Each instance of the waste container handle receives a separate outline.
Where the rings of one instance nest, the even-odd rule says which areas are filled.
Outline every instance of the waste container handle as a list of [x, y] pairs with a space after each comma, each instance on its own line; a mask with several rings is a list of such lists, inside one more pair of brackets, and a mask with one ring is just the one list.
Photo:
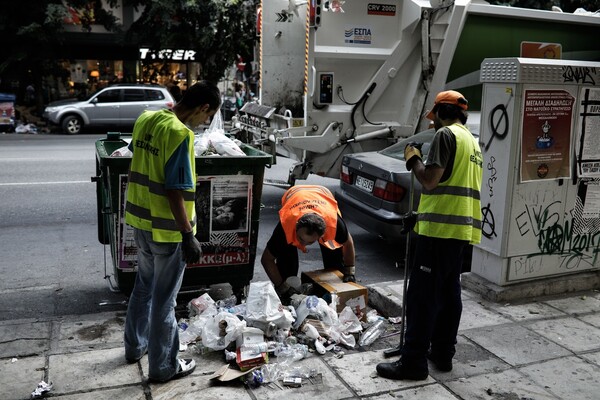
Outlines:
[[89, 179], [91, 179], [91, 182], [99, 182], [101, 180], [101, 176], [93, 176]]

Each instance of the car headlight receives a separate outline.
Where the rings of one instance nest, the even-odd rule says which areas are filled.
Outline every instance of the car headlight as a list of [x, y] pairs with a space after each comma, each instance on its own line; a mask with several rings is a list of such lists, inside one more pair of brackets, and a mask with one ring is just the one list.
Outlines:
[[59, 107], [46, 107], [45, 110], [46, 113], [51, 113], [55, 112], [59, 110]]

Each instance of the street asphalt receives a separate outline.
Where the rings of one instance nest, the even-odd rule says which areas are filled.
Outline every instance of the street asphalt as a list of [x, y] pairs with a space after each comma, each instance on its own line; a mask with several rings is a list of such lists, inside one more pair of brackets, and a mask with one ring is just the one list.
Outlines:
[[[125, 362], [123, 346], [123, 328], [125, 310], [86, 315], [4, 321], [0, 322], [0, 399], [29, 399], [40, 382], [52, 383], [52, 387], [44, 396], [63, 400], [166, 399], [376, 399], [414, 399], [427, 400], [466, 399], [505, 400], [556, 399], [595, 400], [600, 398], [600, 291], [590, 291], [533, 299], [518, 303], [491, 303], [472, 291], [463, 290], [464, 308], [453, 371], [445, 373], [438, 372], [430, 364], [430, 376], [425, 381], [395, 381], [377, 377], [375, 364], [385, 361], [382, 350], [397, 344], [400, 337], [391, 324], [386, 333], [371, 345], [364, 348], [344, 349], [343, 355], [313, 353], [294, 364], [312, 371], [311, 379], [304, 379], [299, 387], [286, 387], [281, 382], [250, 388], [239, 379], [222, 383], [210, 377], [226, 363], [223, 351], [201, 354], [191, 346], [180, 357], [193, 357], [198, 364], [194, 373], [181, 379], [162, 384], [149, 383], [147, 379], [147, 356], [134, 365]], [[386, 316], [398, 317], [401, 310], [402, 282], [388, 282], [369, 286], [370, 306]], [[268, 363], [274, 365], [278, 361], [274, 356]]]

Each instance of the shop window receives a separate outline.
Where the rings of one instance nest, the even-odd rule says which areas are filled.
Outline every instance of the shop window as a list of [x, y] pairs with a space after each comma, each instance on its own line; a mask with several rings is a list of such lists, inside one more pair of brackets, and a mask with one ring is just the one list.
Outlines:
[[127, 102], [131, 102], [142, 101], [146, 100], [144, 93], [142, 90], [134, 89], [125, 89], [124, 92], [124, 101]]
[[146, 99], [152, 101], [165, 99], [165, 97], [161, 91], [157, 90], [150, 90], [146, 89], [145, 91], [146, 95]]

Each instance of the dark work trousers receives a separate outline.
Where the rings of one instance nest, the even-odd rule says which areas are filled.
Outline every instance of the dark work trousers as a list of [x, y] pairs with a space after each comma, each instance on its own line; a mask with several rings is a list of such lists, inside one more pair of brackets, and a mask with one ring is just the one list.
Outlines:
[[[294, 245], [287, 245], [284, 251], [277, 257], [276, 261], [280, 274], [284, 280], [291, 276], [298, 276], [299, 265], [298, 250]], [[343, 265], [343, 258], [342, 247], [332, 250], [320, 244], [319, 245], [322, 256], [324, 268], [341, 269]]]
[[456, 338], [461, 316], [462, 308], [460, 278], [463, 256], [463, 251], [469, 242], [453, 239], [442, 239], [418, 235], [414, 260], [412, 266], [407, 292], [406, 311], [406, 329], [404, 345], [402, 351], [403, 364], [421, 368], [427, 369], [426, 356], [431, 344], [431, 350], [438, 359], [450, 360], [455, 353]]

